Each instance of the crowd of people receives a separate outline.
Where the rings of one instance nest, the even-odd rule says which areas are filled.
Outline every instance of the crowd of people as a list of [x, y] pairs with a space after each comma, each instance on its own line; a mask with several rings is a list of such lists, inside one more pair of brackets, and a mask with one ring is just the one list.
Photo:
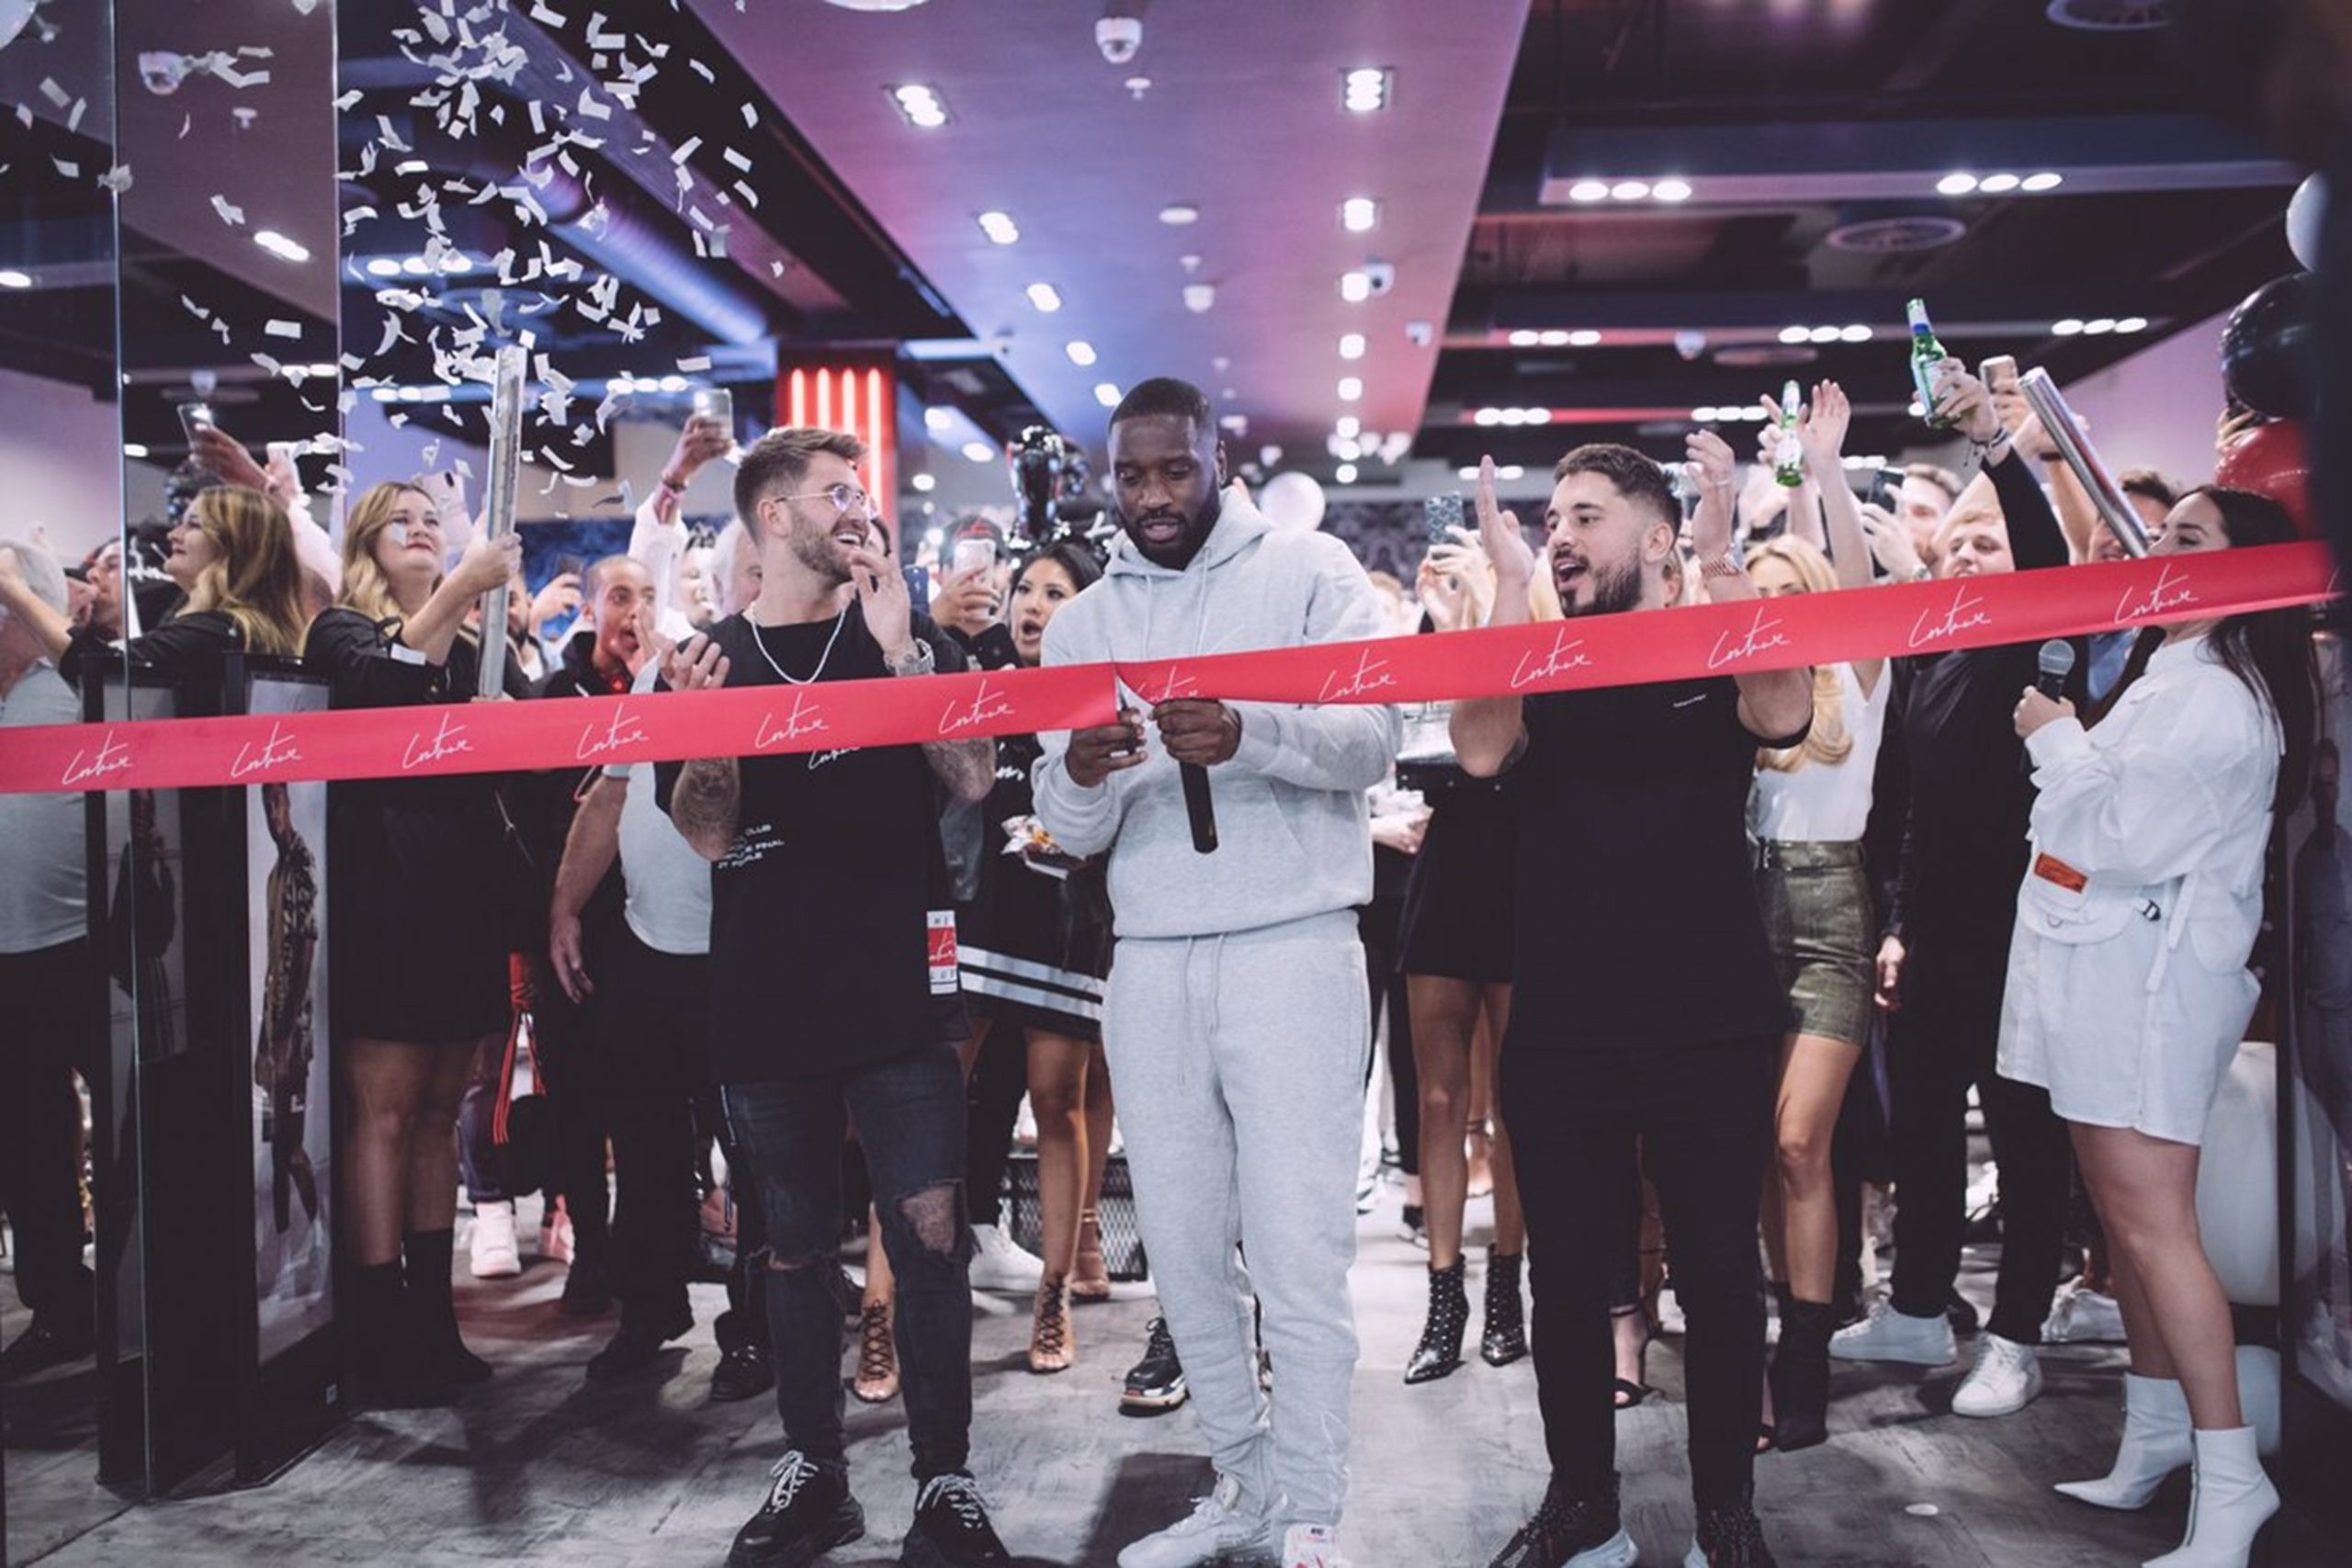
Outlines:
[[[467, 1348], [451, 1295], [461, 1172], [477, 1279], [520, 1271], [503, 1111], [524, 1041], [549, 1109], [549, 1246], [569, 1255], [564, 1311], [618, 1319], [589, 1377], [639, 1376], [691, 1327], [704, 1197], [727, 1172], [736, 1239], [712, 1398], [775, 1397], [786, 1448], [729, 1562], [800, 1565], [864, 1533], [844, 1439], [845, 1398], [903, 1401], [919, 1491], [905, 1561], [958, 1568], [1009, 1561], [973, 1471], [972, 1288], [1029, 1297], [1031, 1372], [1060, 1373], [1081, 1355], [1072, 1304], [1110, 1294], [1098, 1210], [1114, 1139], [1122, 1146], [1161, 1311], [1122, 1399], [1139, 1413], [1192, 1404], [1217, 1480], [1191, 1514], [1121, 1551], [1122, 1568], [1171, 1568], [1273, 1551], [1286, 1568], [1337, 1568], [1347, 1468], [1363, 1096], [1385, 1040], [1408, 1235], [1427, 1250], [1428, 1313], [1403, 1381], [1454, 1376], [1471, 1320], [1466, 1199], [1492, 1192], [1478, 1354], [1495, 1367], [1533, 1356], [1549, 1482], [1493, 1568], [1606, 1568], [1635, 1560], [1618, 1506], [1614, 1414], [1645, 1399], [1659, 1228], [1684, 1322], [1696, 1566], [1771, 1563], [1753, 1498], [1758, 1456], [1826, 1441], [1838, 1361], [1954, 1362], [1973, 1090], [1999, 1169], [2000, 1282], [1952, 1412], [1997, 1418], [2034, 1399], [2078, 1179], [2096, 1221], [2089, 1295], [2115, 1302], [2131, 1352], [2124, 1438], [2111, 1474], [2060, 1489], [2103, 1508], [2143, 1507], [2171, 1472], [2195, 1468], [2189, 1537], [2164, 1568], [2241, 1563], [2275, 1503], [2239, 1399], [2229, 1307], [2199, 1246], [2193, 1200], [2203, 1119], [2255, 1009], [2270, 831], [2303, 798], [2321, 741], [2311, 620], [2291, 609], [2091, 635], [2057, 698], [2027, 644], [1427, 707], [1300, 706], [1130, 691], [1113, 723], [1066, 733], [331, 785], [332, 1060], [340, 1077], [341, 1322], [354, 1396], [379, 1408], [447, 1404], [495, 1370]], [[627, 549], [530, 592], [515, 537], [477, 529], [446, 484], [387, 480], [351, 501], [332, 561], [293, 485], [209, 429], [163, 568], [178, 592], [143, 628], [114, 546], [67, 571], [35, 545], [0, 540], [0, 726], [74, 721], [73, 682], [128, 651], [216, 706], [227, 652], [299, 656], [345, 709], [474, 701], [489, 590], [508, 588], [504, 692], [514, 700], [892, 678], [1334, 642], [2047, 570], [2124, 552], [2019, 400], [1945, 361], [1930, 412], [1968, 444], [1967, 475], [1915, 465], [1871, 504], [1848, 482], [1846, 396], [1827, 381], [1788, 415], [1801, 482], [1744, 487], [1730, 445], [1702, 429], [1674, 469], [1618, 445], [1564, 456], [1534, 543], [1482, 474], [1476, 523], [1433, 544], [1408, 596], [1325, 534], [1274, 527], [1230, 479], [1209, 400], [1182, 381], [1141, 382], [1110, 418], [1110, 527], [1023, 541], [978, 524], [927, 579], [860, 478], [865, 447], [837, 431], [777, 429], [741, 450], [712, 419], [683, 430]], [[0, 795], [0, 973], [38, 1050], [6, 1056], [6, 1190], [32, 1329], [6, 1351], [10, 1377], [90, 1352], [90, 1278], [79, 1262], [72, 996], [89, 964], [79, 799]], [[2252, 547], [2294, 536], [2277, 502], [2134, 470], [2123, 480], [2159, 554]], [[1001, 1196], [1023, 1093], [1035, 1118], [1038, 1247], [1013, 1244]], [[1862, 1301], [1863, 1174], [1894, 1185], [1895, 1265], [1884, 1297]], [[732, 459], [734, 520], [703, 547], [679, 517], [687, 482]], [[1214, 789], [1215, 852], [1202, 852], [1196, 801]], [[863, 1280], [837, 1261], [862, 1229]]]

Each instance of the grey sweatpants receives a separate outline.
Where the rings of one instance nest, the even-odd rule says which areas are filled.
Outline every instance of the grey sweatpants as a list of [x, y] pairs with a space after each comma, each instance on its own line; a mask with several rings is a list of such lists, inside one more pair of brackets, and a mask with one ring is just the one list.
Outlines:
[[[1246, 1502], [1285, 1523], [1338, 1524], [1346, 1488], [1349, 1386], [1358, 1350], [1347, 1276], [1355, 1253], [1354, 1194], [1360, 1150], [1363, 1071], [1370, 1033], [1363, 953], [1351, 910], [1221, 937], [1119, 941], [1107, 986], [1104, 1039], [1144, 1237], [1161, 1307], [1182, 1362], [1195, 1415], [1218, 1472], [1240, 1482]], [[1271, 1408], [1256, 1380], [1251, 1295], [1263, 1306], [1263, 1337], [1275, 1369]]]

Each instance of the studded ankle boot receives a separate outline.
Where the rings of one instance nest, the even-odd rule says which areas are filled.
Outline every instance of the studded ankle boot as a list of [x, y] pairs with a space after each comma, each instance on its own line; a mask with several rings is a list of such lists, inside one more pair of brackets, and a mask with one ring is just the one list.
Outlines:
[[1466, 1258], [1459, 1258], [1447, 1269], [1430, 1269], [1430, 1306], [1421, 1339], [1409, 1359], [1404, 1380], [1409, 1385], [1446, 1377], [1459, 1368], [1469, 1310], [1465, 1286]]
[[1525, 1357], [1529, 1350], [1521, 1288], [1525, 1253], [1505, 1253], [1490, 1247], [1487, 1255], [1480, 1355], [1489, 1366], [1504, 1366]]

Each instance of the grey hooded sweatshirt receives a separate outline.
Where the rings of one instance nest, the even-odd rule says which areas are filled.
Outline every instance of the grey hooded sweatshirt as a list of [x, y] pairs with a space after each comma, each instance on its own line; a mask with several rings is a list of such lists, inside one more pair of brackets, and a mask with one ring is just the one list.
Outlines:
[[[1147, 761], [1081, 789], [1065, 769], [1068, 732], [1046, 733], [1032, 777], [1037, 817], [1059, 844], [1076, 854], [1109, 853], [1109, 890], [1120, 939], [1192, 937], [1256, 930], [1351, 908], [1371, 900], [1374, 877], [1365, 792], [1384, 778], [1399, 742], [1399, 718], [1394, 706], [1232, 703], [1243, 720], [1238, 753], [1209, 770], [1220, 848], [1207, 856], [1193, 850], [1178, 769], [1147, 723]], [[1317, 532], [1275, 530], [1237, 490], [1226, 492], [1218, 520], [1195, 558], [1181, 572], [1149, 562], [1123, 533], [1115, 541], [1105, 576], [1062, 608], [1048, 626], [1042, 653], [1045, 665], [1167, 659], [1378, 637], [1384, 630], [1377, 599], [1362, 567], [1340, 540]]]

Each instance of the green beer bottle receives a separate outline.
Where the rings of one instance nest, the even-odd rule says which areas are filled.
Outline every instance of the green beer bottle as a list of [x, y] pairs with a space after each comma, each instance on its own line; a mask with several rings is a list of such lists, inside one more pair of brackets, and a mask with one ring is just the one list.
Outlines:
[[1802, 485], [1805, 477], [1803, 447], [1796, 432], [1801, 392], [1797, 381], [1792, 378], [1785, 382], [1781, 396], [1781, 417], [1774, 453], [1776, 479], [1781, 486], [1792, 488]]
[[1936, 366], [1948, 355], [1933, 332], [1923, 300], [1916, 298], [1907, 301], [1906, 311], [1912, 340], [1910, 365], [1916, 392], [1929, 427], [1939, 432], [1952, 428], [1951, 422], [1936, 412]]

